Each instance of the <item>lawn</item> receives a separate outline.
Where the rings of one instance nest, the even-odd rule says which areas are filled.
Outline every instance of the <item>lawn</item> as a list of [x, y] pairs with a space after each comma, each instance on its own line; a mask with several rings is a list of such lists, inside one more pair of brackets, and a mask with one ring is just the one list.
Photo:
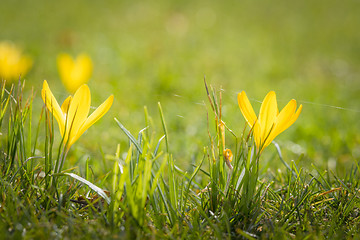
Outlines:
[[[11, 41], [33, 60], [29, 73], [21, 76], [22, 90], [15, 79], [7, 82], [1, 90], [0, 134], [0, 229], [5, 238], [113, 238], [193, 238], [238, 239], [297, 238], [358, 238], [360, 219], [359, 207], [360, 111], [360, 3], [352, 0], [341, 1], [249, 1], [114, 1], [22, 1], [2, 0], [0, 10], [0, 41]], [[83, 52], [92, 58], [93, 70], [88, 84], [91, 94], [91, 113], [111, 95], [115, 98], [110, 109], [73, 144], [66, 155], [56, 119], [45, 107], [41, 92], [45, 79], [60, 105], [70, 94], [62, 83], [57, 67], [57, 55], [67, 53], [74, 57]], [[237, 95], [244, 90], [257, 115], [267, 92], [275, 91], [280, 111], [292, 98], [303, 108], [299, 118], [259, 154], [254, 140], [256, 132], [247, 125], [238, 104]], [[232, 170], [223, 151], [225, 147], [233, 151]], [[58, 172], [56, 166], [63, 156], [64, 164]], [[9, 97], [12, 82], [15, 86]]]

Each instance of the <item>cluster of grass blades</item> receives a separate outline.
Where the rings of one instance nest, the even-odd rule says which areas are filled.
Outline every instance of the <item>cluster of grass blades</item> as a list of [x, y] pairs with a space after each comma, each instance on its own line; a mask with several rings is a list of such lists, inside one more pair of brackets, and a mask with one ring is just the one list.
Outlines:
[[325, 237], [338, 239], [358, 237], [360, 220], [359, 175], [357, 162], [344, 178], [326, 170], [319, 170], [314, 163], [311, 170], [298, 168], [297, 164], [301, 159], [289, 162], [282, 158], [280, 147], [275, 143], [280, 161], [284, 162], [284, 168], [277, 170], [264, 168], [252, 138], [251, 130], [232, 131], [225, 122], [222, 110], [222, 92], [206, 86], [209, 101], [208, 130], [209, 140], [188, 172], [176, 166], [176, 153], [171, 152], [171, 141], [176, 141], [175, 136], [168, 140], [172, 130], [167, 128], [165, 114], [159, 102], [158, 107], [162, 129], [157, 131], [153, 120], [145, 107], [145, 124], [136, 137], [116, 117], [114, 122], [119, 128], [119, 133], [128, 139], [128, 145], [115, 144], [116, 152], [109, 157], [103, 175], [96, 176], [88, 158], [83, 165], [71, 166], [64, 156], [62, 142], [54, 136], [54, 118], [44, 107], [40, 115], [39, 122], [34, 123], [32, 108], [33, 93], [27, 98], [23, 92], [24, 84], [9, 87], [2, 83], [0, 94], [0, 158], [0, 230], [6, 238], [89, 238], [99, 239], [112, 238], [140, 239], [145, 238], [172, 239], [255, 239], [282, 238], [308, 239]]

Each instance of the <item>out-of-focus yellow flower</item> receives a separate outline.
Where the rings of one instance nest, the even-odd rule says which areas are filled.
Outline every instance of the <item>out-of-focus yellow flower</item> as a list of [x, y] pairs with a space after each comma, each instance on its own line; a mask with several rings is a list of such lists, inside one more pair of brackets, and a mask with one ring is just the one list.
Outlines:
[[87, 83], [90, 78], [92, 74], [93, 66], [91, 58], [87, 54], [82, 54], [78, 55], [75, 61], [69, 54], [63, 53], [58, 55], [57, 60], [57, 64], [60, 77], [63, 83], [66, 88], [70, 93], [74, 93], [81, 85]]
[[4, 42], [0, 42], [0, 80], [2, 79], [10, 81], [18, 79], [20, 76], [24, 76], [30, 69], [32, 65], [32, 59], [28, 56], [23, 55], [20, 49], [16, 47], [13, 43], [6, 41], [2, 41]]
[[61, 107], [59, 105], [51, 91], [46, 80], [44, 80], [43, 87], [41, 92], [42, 98], [46, 106], [49, 110], [54, 116], [58, 123], [60, 131], [68, 150], [71, 146], [86, 130], [103, 116], [110, 108], [113, 102], [113, 94], [108, 98], [88, 117], [89, 112], [90, 108], [91, 98], [90, 91], [87, 85], [83, 84], [75, 93], [74, 96], [70, 96], [66, 98]]
[[225, 149], [223, 152], [224, 158], [225, 156], [226, 161], [232, 162], [233, 156], [232, 151], [229, 149]]
[[279, 112], [276, 99], [276, 95], [274, 91], [269, 92], [264, 99], [261, 106], [260, 110], [259, 117], [256, 116], [254, 111], [245, 92], [243, 91], [238, 94], [238, 103], [241, 111], [244, 117], [249, 125], [253, 130], [253, 134], [256, 144], [261, 153], [264, 148], [268, 146], [275, 138], [278, 135], [292, 125], [296, 121], [300, 114], [302, 109], [302, 104], [296, 111], [297, 105], [296, 100], [293, 99]]

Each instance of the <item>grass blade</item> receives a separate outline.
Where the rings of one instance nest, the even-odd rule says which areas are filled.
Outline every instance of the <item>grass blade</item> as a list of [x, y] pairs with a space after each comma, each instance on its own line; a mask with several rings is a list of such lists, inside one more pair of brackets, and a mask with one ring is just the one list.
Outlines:
[[100, 188], [94, 184], [79, 176], [73, 173], [63, 173], [60, 175], [66, 175], [71, 177], [77, 180], [86, 185], [91, 189], [94, 191], [100, 196], [101, 196], [109, 205], [111, 201], [110, 199], [104, 191]]

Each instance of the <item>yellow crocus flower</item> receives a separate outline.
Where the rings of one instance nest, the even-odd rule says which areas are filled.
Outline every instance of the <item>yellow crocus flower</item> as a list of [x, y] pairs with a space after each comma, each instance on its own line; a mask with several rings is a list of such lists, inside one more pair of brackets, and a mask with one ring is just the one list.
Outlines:
[[63, 53], [58, 55], [57, 60], [57, 64], [60, 77], [63, 83], [66, 88], [70, 93], [74, 93], [81, 85], [87, 83], [90, 78], [92, 74], [93, 66], [91, 58], [87, 54], [82, 54], [78, 55], [75, 61], [69, 54]]
[[276, 95], [274, 91], [270, 91], [266, 96], [262, 102], [260, 110], [259, 117], [257, 117], [253, 109], [245, 92], [243, 91], [238, 94], [238, 103], [241, 111], [248, 124], [252, 129], [256, 145], [261, 153], [275, 138], [275, 137], [292, 125], [296, 121], [300, 114], [302, 109], [302, 105], [296, 110], [297, 106], [297, 102], [293, 99], [279, 112], [277, 104]]
[[13, 43], [6, 41], [0, 43], [0, 80], [4, 79], [10, 81], [14, 80], [19, 79], [20, 75], [23, 76], [28, 72], [32, 65], [32, 61], [30, 57], [23, 55], [22, 54], [21, 50], [16, 47]]
[[66, 98], [61, 107], [59, 105], [51, 91], [46, 80], [44, 80], [43, 87], [41, 92], [42, 98], [45, 104], [48, 109], [53, 115], [58, 123], [61, 134], [63, 138], [64, 144], [66, 144], [68, 151], [71, 146], [86, 130], [103, 116], [110, 108], [113, 102], [113, 94], [107, 99], [88, 117], [89, 112], [90, 108], [91, 99], [90, 90], [86, 84], [84, 84], [78, 88], [74, 95]]

